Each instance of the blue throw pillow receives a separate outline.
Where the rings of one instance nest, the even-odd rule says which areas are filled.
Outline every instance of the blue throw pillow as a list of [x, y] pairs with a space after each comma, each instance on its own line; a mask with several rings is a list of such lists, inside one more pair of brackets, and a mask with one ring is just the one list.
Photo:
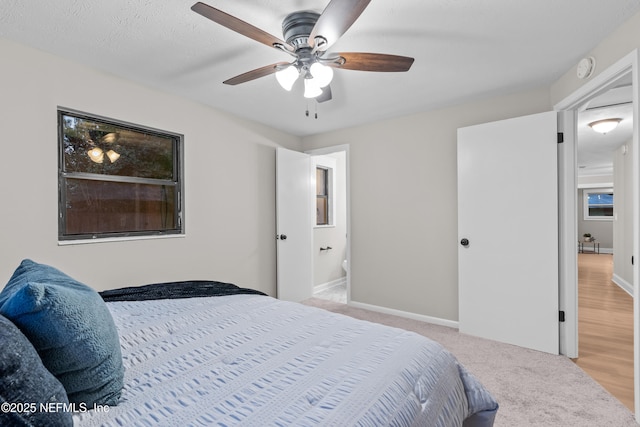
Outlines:
[[12, 321], [30, 341], [37, 351], [44, 365], [63, 385], [71, 403], [85, 403], [90, 409], [94, 404], [107, 405], [116, 405], [122, 392], [124, 371], [118, 333], [108, 308], [97, 292], [54, 268], [25, 259], [16, 270], [0, 294], [0, 313]]
[[70, 405], [65, 390], [62, 385], [43, 365], [36, 351], [28, 340], [13, 323], [4, 317], [0, 315], [0, 381], [0, 404], [4, 405], [0, 413], [0, 426], [39, 426], [64, 427], [73, 425], [72, 416], [68, 409]]

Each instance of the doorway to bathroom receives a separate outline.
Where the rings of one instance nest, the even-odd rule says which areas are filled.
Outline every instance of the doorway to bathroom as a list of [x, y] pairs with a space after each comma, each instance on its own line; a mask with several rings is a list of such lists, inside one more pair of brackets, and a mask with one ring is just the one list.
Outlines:
[[346, 304], [349, 300], [349, 285], [350, 281], [349, 266], [349, 176], [348, 169], [349, 149], [348, 145], [342, 145], [308, 151], [311, 156], [312, 164], [312, 178], [314, 193], [313, 197], [315, 215], [313, 229], [313, 297], [320, 298]]

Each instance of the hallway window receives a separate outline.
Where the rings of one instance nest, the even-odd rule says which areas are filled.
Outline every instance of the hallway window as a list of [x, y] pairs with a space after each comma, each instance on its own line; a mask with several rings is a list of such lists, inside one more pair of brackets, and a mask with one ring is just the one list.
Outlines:
[[584, 220], [600, 220], [613, 219], [613, 211], [614, 195], [612, 189], [608, 189], [604, 190], [584, 190]]

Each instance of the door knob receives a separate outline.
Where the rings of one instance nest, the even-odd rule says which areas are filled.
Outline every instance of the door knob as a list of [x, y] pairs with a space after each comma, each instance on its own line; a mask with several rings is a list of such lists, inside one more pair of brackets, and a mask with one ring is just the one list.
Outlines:
[[276, 235], [276, 239], [282, 240], [286, 240], [287, 239], [287, 235], [283, 234], [279, 234], [281, 235]]
[[461, 245], [465, 247], [468, 247], [469, 245], [469, 240], [467, 238], [463, 238], [460, 242]]

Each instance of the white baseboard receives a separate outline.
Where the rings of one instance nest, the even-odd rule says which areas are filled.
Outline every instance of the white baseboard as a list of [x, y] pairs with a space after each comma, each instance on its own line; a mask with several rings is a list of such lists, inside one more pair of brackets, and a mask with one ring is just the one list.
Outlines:
[[427, 323], [458, 329], [459, 325], [458, 321], [455, 321], [444, 319], [408, 312], [384, 307], [372, 305], [364, 303], [356, 302], [352, 300], [348, 302], [348, 305], [354, 307], [387, 314], [388, 314], [420, 321]]
[[317, 285], [314, 286], [313, 291], [315, 293], [324, 291], [334, 287], [346, 284], [346, 276], [343, 276], [343, 277], [336, 279], [332, 281]]
[[625, 280], [619, 276], [615, 274], [613, 274], [612, 281], [617, 285], [623, 290], [633, 297], [633, 284], [630, 283]]

